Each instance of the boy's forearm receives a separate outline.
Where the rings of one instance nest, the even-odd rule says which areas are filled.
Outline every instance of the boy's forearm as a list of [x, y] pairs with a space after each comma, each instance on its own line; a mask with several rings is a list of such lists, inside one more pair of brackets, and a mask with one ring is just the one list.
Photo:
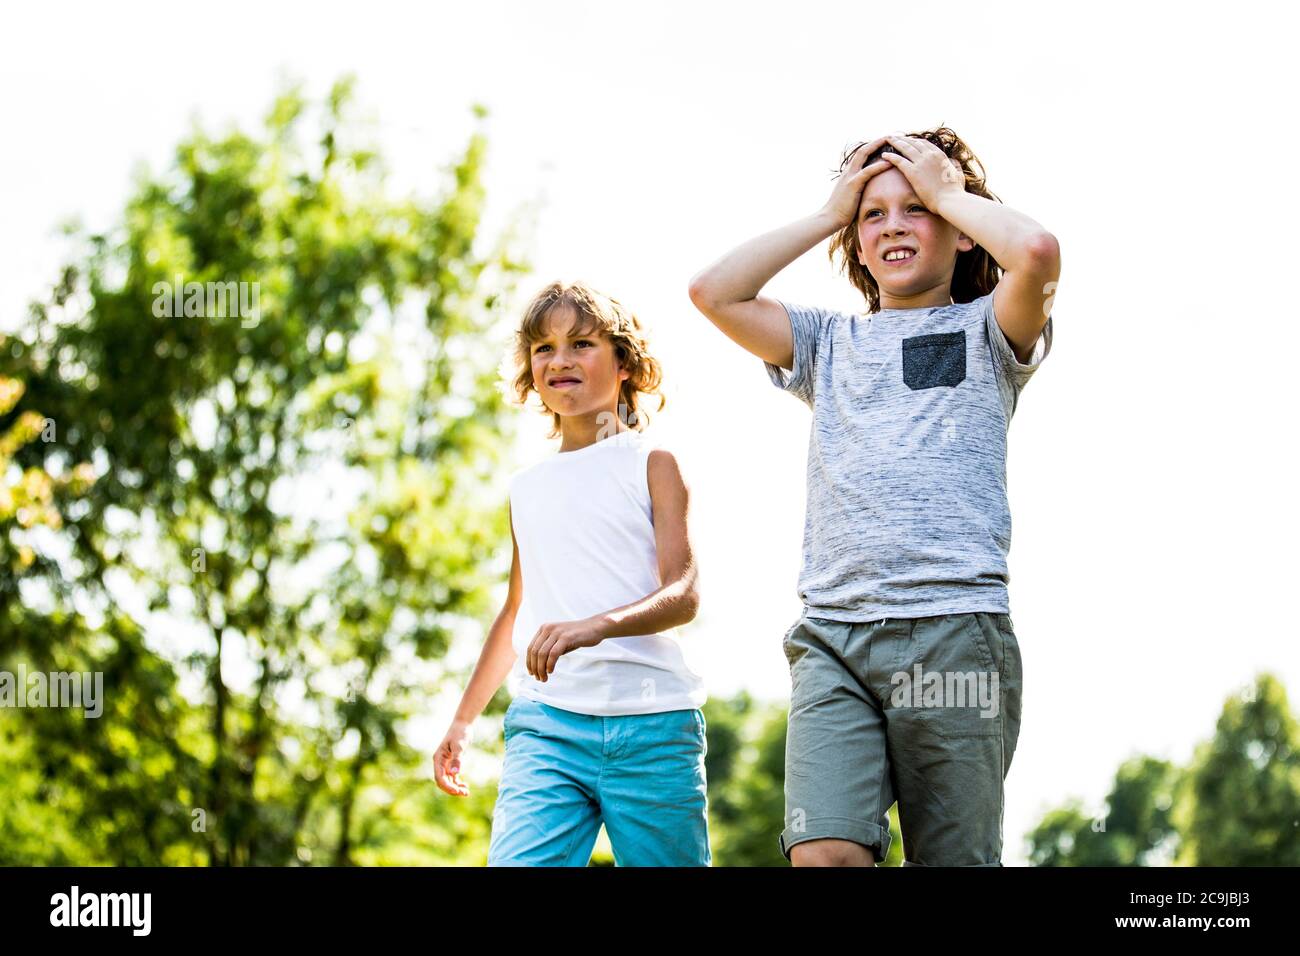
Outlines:
[[482, 712], [506, 678], [514, 664], [516, 655], [512, 645], [512, 637], [516, 611], [506, 608], [497, 618], [490, 630], [476, 666], [457, 709], [454, 720], [468, 724], [473, 722]]
[[698, 597], [684, 578], [663, 586], [639, 601], [605, 612], [600, 618], [602, 631], [607, 638], [653, 634], [685, 624], [694, 618], [698, 609]]
[[692, 297], [718, 303], [740, 302], [755, 298], [770, 279], [791, 263], [836, 232], [839, 227], [823, 210], [745, 242], [696, 275], [690, 285]]
[[1050, 234], [1036, 221], [1008, 206], [968, 192], [954, 191], [942, 196], [934, 212], [985, 249], [1005, 272], [1031, 268], [1044, 247], [1044, 237], [1050, 238]]

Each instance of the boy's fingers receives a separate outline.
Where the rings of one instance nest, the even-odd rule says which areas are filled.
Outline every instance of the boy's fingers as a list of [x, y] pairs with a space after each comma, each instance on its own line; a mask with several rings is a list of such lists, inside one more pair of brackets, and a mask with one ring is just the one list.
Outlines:
[[[860, 164], [860, 169], [866, 168], [869, 158], [882, 141], [878, 140], [873, 142], [867, 142], [860, 145], [855, 152], [855, 158]], [[861, 156], [856, 156], [859, 151]]]
[[842, 168], [849, 173], [854, 173], [853, 164], [857, 162], [860, 170], [865, 164], [872, 150], [871, 148], [874, 144], [864, 142], [855, 147], [844, 161]]
[[873, 153], [883, 145], [887, 143], [889, 138], [887, 136], [883, 136], [865, 145], [868, 157], [872, 153]]
[[860, 178], [865, 179], [891, 165], [886, 159], [880, 159], [868, 166], [866, 166], [857, 174]]
[[460, 767], [458, 760], [453, 761], [448, 767], [446, 755], [441, 752], [435, 756], [435, 782], [439, 788], [450, 795], [463, 796], [469, 791], [466, 785], [458, 779]]

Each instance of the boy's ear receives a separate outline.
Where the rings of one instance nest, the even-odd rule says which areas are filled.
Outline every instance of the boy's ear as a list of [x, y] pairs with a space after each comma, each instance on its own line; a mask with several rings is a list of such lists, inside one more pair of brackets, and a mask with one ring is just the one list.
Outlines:
[[957, 248], [959, 252], [968, 252], [975, 248], [976, 244], [974, 240], [964, 234], [959, 234]]

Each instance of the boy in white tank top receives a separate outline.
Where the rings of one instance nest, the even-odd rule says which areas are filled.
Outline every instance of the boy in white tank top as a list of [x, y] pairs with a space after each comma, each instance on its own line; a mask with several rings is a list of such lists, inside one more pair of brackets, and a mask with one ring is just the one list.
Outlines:
[[687, 664], [675, 630], [695, 617], [699, 598], [687, 524], [688, 492], [673, 454], [656, 447], [643, 432], [648, 416], [636, 406], [641, 394], [658, 394], [661, 372], [631, 311], [582, 283], [555, 283], [544, 288], [529, 305], [516, 336], [516, 392], [522, 404], [535, 391], [554, 421], [551, 436], [562, 438], [558, 453], [512, 475], [509, 488], [514, 554], [506, 603], [494, 623], [450, 729], [434, 755], [436, 782], [449, 795], [469, 794], [458, 773], [470, 725], [508, 675], [514, 696], [505, 720], [506, 755], [494, 814], [488, 865], [586, 865], [603, 821], [618, 865], [709, 865], [703, 680]]

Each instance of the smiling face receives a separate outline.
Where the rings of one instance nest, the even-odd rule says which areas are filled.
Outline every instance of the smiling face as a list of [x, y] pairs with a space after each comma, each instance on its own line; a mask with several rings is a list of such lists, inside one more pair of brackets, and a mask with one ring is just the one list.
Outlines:
[[604, 333], [593, 328], [583, 329], [576, 311], [560, 305], [548, 315], [542, 330], [542, 337], [531, 344], [531, 367], [535, 388], [547, 407], [563, 417], [612, 409], [617, 405], [621, 383], [629, 377], [629, 372], [620, 367], [614, 346]]
[[[904, 174], [896, 169], [888, 169], [867, 180], [858, 210], [857, 233], [859, 245], [858, 260], [868, 271], [879, 287], [882, 308], [910, 308], [910, 304], [950, 289], [957, 254], [974, 248], [973, 241], [939, 216], [931, 213], [916, 195]], [[903, 250], [904, 258], [894, 260], [885, 258], [892, 250]]]

